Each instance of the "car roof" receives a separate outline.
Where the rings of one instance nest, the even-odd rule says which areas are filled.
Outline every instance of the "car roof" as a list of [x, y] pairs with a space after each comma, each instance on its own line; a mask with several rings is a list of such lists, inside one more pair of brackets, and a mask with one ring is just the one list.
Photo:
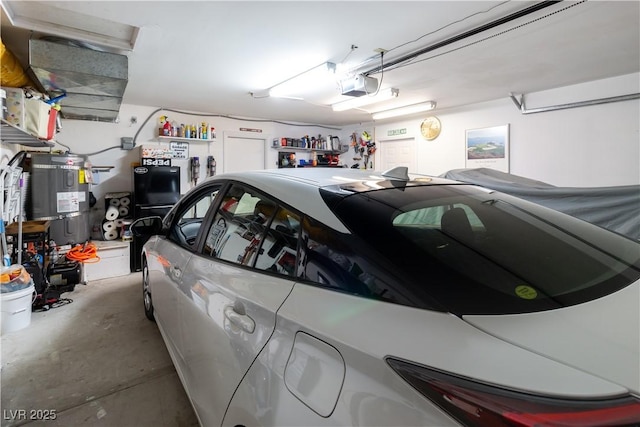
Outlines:
[[[244, 181], [248, 179], [252, 180], [256, 179], [262, 182], [268, 181], [273, 182], [280, 182], [283, 180], [292, 180], [300, 186], [314, 186], [319, 188], [342, 185], [348, 183], [378, 181], [383, 181], [391, 178], [386, 176], [387, 172], [368, 170], [345, 168], [316, 167], [314, 168], [288, 168], [276, 169], [256, 170], [232, 173], [226, 173], [219, 176], [229, 179], [236, 179]], [[412, 182], [418, 182], [421, 184], [451, 184], [458, 183], [457, 181], [425, 175], [415, 174], [410, 174], [409, 177]]]
[[[315, 167], [317, 168], [290, 168], [257, 170], [227, 173], [208, 178], [205, 182], [224, 180], [230, 180], [242, 182], [261, 190], [288, 205], [310, 215], [326, 225], [345, 233], [349, 232], [328, 207], [322, 197], [319, 190], [323, 188], [336, 190], [345, 189], [350, 194], [355, 192], [368, 191], [377, 188], [374, 183], [397, 181], [399, 180], [383, 176], [384, 172], [379, 171], [342, 168]], [[459, 184], [459, 182], [441, 178], [412, 174], [409, 176], [411, 185], [426, 185]]]

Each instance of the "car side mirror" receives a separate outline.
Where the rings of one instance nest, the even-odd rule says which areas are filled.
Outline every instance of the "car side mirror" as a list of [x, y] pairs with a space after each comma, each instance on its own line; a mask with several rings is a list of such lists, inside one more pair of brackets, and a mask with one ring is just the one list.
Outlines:
[[161, 233], [163, 224], [161, 216], [152, 216], [150, 217], [146, 217], [135, 220], [130, 226], [130, 230], [134, 236], [139, 237], [149, 237]]

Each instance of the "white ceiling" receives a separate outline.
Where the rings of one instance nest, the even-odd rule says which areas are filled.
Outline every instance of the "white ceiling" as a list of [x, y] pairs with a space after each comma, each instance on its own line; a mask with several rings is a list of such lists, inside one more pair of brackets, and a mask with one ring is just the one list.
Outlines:
[[[87, 17], [74, 18], [70, 11], [140, 28], [133, 50], [126, 53], [129, 59], [129, 78], [123, 102], [188, 111], [339, 126], [371, 121], [371, 111], [427, 100], [436, 100], [438, 110], [507, 97], [510, 92], [523, 94], [632, 73], [640, 72], [640, 1], [613, 1], [557, 2], [539, 11], [421, 55], [411, 61], [372, 75], [378, 79], [382, 88], [399, 88], [399, 98], [367, 109], [333, 112], [329, 104], [344, 99], [336, 82], [309, 88], [304, 101], [270, 98], [255, 99], [251, 95], [325, 61], [345, 64], [353, 72], [370, 71], [380, 64], [379, 48], [389, 51], [382, 58], [386, 64], [407, 54], [441, 42], [537, 3], [520, 1], [491, 2], [479, 1], [320, 1], [228, 1], [50, 1], [42, 2], [1, 0], [8, 6], [41, 19], [58, 15], [67, 16], [67, 25], [100, 25]], [[12, 27], [2, 11], [2, 41], [26, 65], [28, 31]]]

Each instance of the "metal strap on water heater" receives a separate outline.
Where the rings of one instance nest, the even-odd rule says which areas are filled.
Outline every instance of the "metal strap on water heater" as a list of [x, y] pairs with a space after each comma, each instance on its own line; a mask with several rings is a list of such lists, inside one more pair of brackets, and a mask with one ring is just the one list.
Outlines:
[[43, 217], [33, 218], [33, 220], [41, 221], [54, 220], [58, 220], [68, 218], [76, 217], [82, 215], [82, 212], [73, 212], [68, 214], [62, 215], [51, 216]]
[[78, 170], [83, 169], [79, 166], [67, 165], [56, 165], [38, 164], [34, 164], [30, 166], [35, 169], [61, 169]]

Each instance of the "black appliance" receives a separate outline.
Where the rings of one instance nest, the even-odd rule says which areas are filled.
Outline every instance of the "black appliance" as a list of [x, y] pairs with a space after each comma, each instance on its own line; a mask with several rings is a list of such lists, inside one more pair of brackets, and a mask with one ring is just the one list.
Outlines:
[[[159, 216], [164, 217], [180, 198], [180, 167], [174, 166], [138, 166], [133, 168], [133, 218], [136, 219], [151, 216]], [[130, 268], [132, 272], [141, 271], [141, 251], [148, 238], [133, 236], [130, 246]]]

